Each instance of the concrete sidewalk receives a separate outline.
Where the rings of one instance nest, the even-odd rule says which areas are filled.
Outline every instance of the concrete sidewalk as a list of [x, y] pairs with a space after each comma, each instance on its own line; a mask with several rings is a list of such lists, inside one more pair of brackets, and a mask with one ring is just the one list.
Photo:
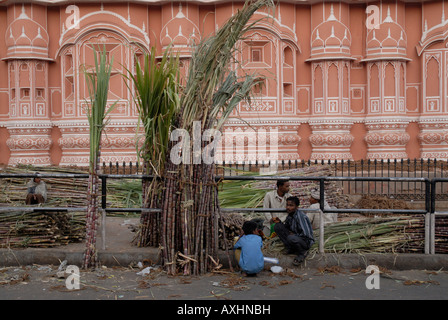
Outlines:
[[[392, 270], [433, 270], [448, 269], [448, 254], [427, 255], [423, 254], [339, 254], [327, 253], [308, 256], [300, 268], [313, 268], [337, 266], [346, 269], [364, 269], [369, 265], [375, 265]], [[159, 250], [155, 248], [139, 248], [131, 244], [134, 234], [128, 226], [138, 223], [138, 219], [132, 219], [108, 217], [106, 224], [106, 250], [99, 250], [98, 254], [100, 263], [108, 267], [117, 266], [127, 267], [132, 263], [136, 263], [145, 259], [157, 264], [159, 257]], [[0, 267], [37, 264], [42, 265], [58, 265], [66, 259], [68, 264], [81, 266], [85, 243], [75, 243], [69, 245], [52, 248], [0, 249]], [[279, 263], [282, 267], [293, 268], [292, 261], [295, 256], [287, 255], [282, 255]], [[218, 256], [220, 262], [224, 268], [229, 268], [229, 259], [223, 250]], [[232, 266], [238, 265], [231, 253]], [[102, 239], [98, 240], [100, 247]]]

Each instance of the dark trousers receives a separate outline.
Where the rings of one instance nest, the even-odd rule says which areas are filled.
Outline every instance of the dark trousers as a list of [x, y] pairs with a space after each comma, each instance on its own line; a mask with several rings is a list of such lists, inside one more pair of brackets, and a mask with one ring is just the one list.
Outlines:
[[26, 203], [26, 205], [38, 204], [46, 202], [42, 195], [38, 194], [28, 194], [25, 201]]
[[310, 247], [308, 241], [304, 238], [290, 232], [282, 222], [275, 223], [274, 230], [278, 236], [287, 248], [288, 252], [296, 254], [300, 257], [305, 257], [306, 254]]

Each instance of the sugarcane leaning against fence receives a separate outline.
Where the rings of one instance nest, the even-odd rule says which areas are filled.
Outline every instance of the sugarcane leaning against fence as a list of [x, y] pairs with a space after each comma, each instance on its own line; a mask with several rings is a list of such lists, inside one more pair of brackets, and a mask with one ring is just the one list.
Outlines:
[[99, 62], [96, 49], [93, 47], [95, 65], [91, 67], [84, 66], [84, 73], [90, 99], [86, 101], [87, 110], [86, 110], [89, 126], [90, 149], [89, 166], [89, 174], [87, 196], [86, 233], [86, 247], [83, 260], [83, 268], [95, 267], [98, 263], [96, 240], [98, 225], [98, 211], [99, 179], [98, 175], [100, 168], [101, 140], [104, 128], [107, 124], [107, 116], [113, 110], [116, 103], [114, 103], [108, 107], [108, 100], [109, 82], [111, 74], [113, 62], [113, 56], [108, 64], [107, 59], [106, 46], [99, 53]]
[[[149, 53], [144, 56], [143, 65], [137, 60], [135, 71], [127, 70], [126, 77], [132, 85], [129, 92], [134, 92], [134, 99], [143, 128], [144, 134], [142, 146], [138, 153], [139, 157], [143, 159], [143, 174], [149, 174], [153, 173], [160, 176], [164, 175], [169, 141], [174, 119], [179, 109], [178, 85], [179, 71], [179, 56], [173, 57], [169, 47], [164, 53], [162, 58], [158, 60], [156, 51], [153, 47]], [[144, 212], [141, 216], [141, 226], [137, 240], [138, 246], [157, 246], [160, 240], [160, 236], [158, 231], [161, 217]], [[142, 208], [159, 208], [160, 204], [162, 183], [159, 179], [145, 179], [142, 183]]]
[[[162, 209], [160, 219], [151, 221], [159, 227], [149, 228], [152, 232], [143, 231], [140, 245], [155, 243], [152, 239], [146, 239], [156, 233], [161, 246], [164, 268], [173, 275], [179, 267], [186, 274], [201, 274], [218, 266], [217, 258], [218, 242], [219, 206], [215, 178], [216, 172], [215, 163], [175, 164], [169, 156], [175, 145], [172, 141], [164, 141], [163, 145], [151, 144], [151, 148], [162, 148], [168, 151], [165, 157], [159, 158], [165, 162], [163, 171], [157, 172], [163, 179], [159, 203]], [[261, 80], [255, 75], [238, 76], [239, 68], [236, 59], [236, 43], [256, 24], [249, 22], [254, 13], [263, 6], [274, 7], [273, 0], [247, 1], [241, 9], [234, 15], [212, 36], [195, 45], [189, 68], [185, 86], [180, 93], [179, 109], [172, 113], [171, 123], [164, 123], [168, 128], [183, 130], [193, 137], [194, 126], [200, 123], [200, 136], [209, 130], [219, 130], [237, 105], [244, 100], [250, 101], [251, 89]], [[148, 131], [146, 135], [156, 135], [156, 132]], [[148, 229], [144, 224], [142, 230]], [[154, 126], [147, 129], [154, 130]], [[201, 147], [205, 146], [203, 141]], [[147, 222], [143, 219], [143, 224]]]

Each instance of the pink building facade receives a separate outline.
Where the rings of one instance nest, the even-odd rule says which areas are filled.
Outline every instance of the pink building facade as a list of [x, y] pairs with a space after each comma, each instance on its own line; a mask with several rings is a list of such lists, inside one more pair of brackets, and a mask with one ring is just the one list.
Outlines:
[[[238, 59], [246, 72], [259, 74], [265, 83], [255, 89], [256, 100], [250, 105], [241, 104], [226, 125], [224, 132], [244, 139], [238, 142], [247, 148], [253, 132], [257, 133], [257, 143], [270, 143], [269, 133], [277, 132], [278, 160], [338, 160], [422, 158], [448, 159], [448, 1], [354, 1], [334, 2], [281, 0], [273, 12], [259, 11], [253, 18], [271, 17], [262, 21], [239, 45]], [[187, 70], [193, 43], [214, 32], [242, 6], [242, 2], [209, 0], [187, 1], [79, 1], [74, 3], [65, 1], [21, 1], [7, 0], [0, 5], [0, 163], [14, 165], [19, 163], [41, 165], [87, 165], [89, 144], [87, 119], [85, 112], [86, 87], [81, 66], [93, 65], [92, 44], [105, 44], [109, 56], [114, 61], [109, 98], [110, 103], [118, 102], [103, 140], [102, 161], [137, 161], [135, 146], [139, 135], [138, 116], [122, 73], [133, 69], [137, 60], [154, 45], [160, 53], [170, 44], [181, 54], [183, 73]], [[224, 148], [233, 161], [264, 159]]]

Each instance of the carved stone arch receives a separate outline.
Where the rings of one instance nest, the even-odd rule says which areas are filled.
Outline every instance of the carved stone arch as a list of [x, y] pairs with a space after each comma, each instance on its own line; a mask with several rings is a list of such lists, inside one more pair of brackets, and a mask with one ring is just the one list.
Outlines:
[[[149, 50], [150, 46], [150, 41], [144, 24], [140, 27], [132, 23], [129, 18], [127, 19], [117, 13], [105, 10], [101, 10], [92, 12], [81, 16], [79, 20], [79, 25], [75, 28], [70, 28], [66, 29], [63, 24], [63, 30], [59, 40], [59, 49], [55, 56], [58, 56], [61, 49], [67, 45], [74, 44], [91, 32], [98, 30], [107, 30], [110, 32], [114, 32], [120, 35], [128, 41], [126, 42], [141, 46]], [[105, 21], [104, 17], [107, 17], [107, 24]]]
[[256, 12], [251, 20], [252, 21], [257, 21], [256, 29], [265, 31], [273, 35], [284, 43], [288, 43], [293, 48], [301, 54], [301, 49], [296, 34], [292, 28], [288, 26], [283, 24], [277, 19], [268, 18], [266, 13], [260, 12]]
[[293, 67], [294, 65], [294, 52], [290, 45], [286, 44], [285, 44], [283, 48], [283, 60], [285, 64], [289, 67]]
[[340, 77], [341, 72], [340, 71], [339, 65], [337, 62], [333, 61], [329, 61], [327, 64], [327, 77], [328, 81], [327, 90], [327, 96], [330, 97], [337, 98], [339, 97]]
[[386, 61], [383, 66], [384, 91], [384, 95], [387, 96], [395, 96], [397, 92], [396, 91], [397, 78], [396, 73], [397, 68], [396, 67], [396, 62], [394, 61]]
[[109, 87], [108, 106], [116, 103], [114, 110], [109, 114], [110, 120], [102, 140], [102, 161], [136, 161], [135, 142], [138, 115], [137, 110], [133, 104], [133, 100], [127, 86], [133, 87], [129, 80], [124, 80], [122, 75], [127, 73], [126, 69], [134, 71], [135, 59], [139, 59], [134, 53], [144, 54], [146, 50], [146, 46], [138, 46], [123, 34], [107, 28], [97, 28], [88, 31], [79, 33], [79, 37], [75, 39], [74, 43], [67, 44], [59, 50], [61, 62], [62, 86], [62, 118], [55, 124], [60, 128], [62, 137], [58, 141], [62, 151], [62, 155], [60, 164], [65, 165], [81, 164], [88, 163], [88, 126], [86, 114], [88, 97], [88, 91], [82, 69], [90, 70], [94, 64], [94, 52], [92, 45], [98, 50], [105, 48], [108, 56], [108, 62], [113, 62]]
[[[313, 82], [313, 97], [315, 98], [319, 98], [323, 99], [324, 97], [324, 77], [325, 79], [324, 72], [325, 72], [324, 68], [324, 64], [321, 62], [317, 63], [313, 63], [312, 70], [313, 70], [312, 74]], [[321, 110], [322, 105], [319, 105], [321, 106], [316, 109]]]

